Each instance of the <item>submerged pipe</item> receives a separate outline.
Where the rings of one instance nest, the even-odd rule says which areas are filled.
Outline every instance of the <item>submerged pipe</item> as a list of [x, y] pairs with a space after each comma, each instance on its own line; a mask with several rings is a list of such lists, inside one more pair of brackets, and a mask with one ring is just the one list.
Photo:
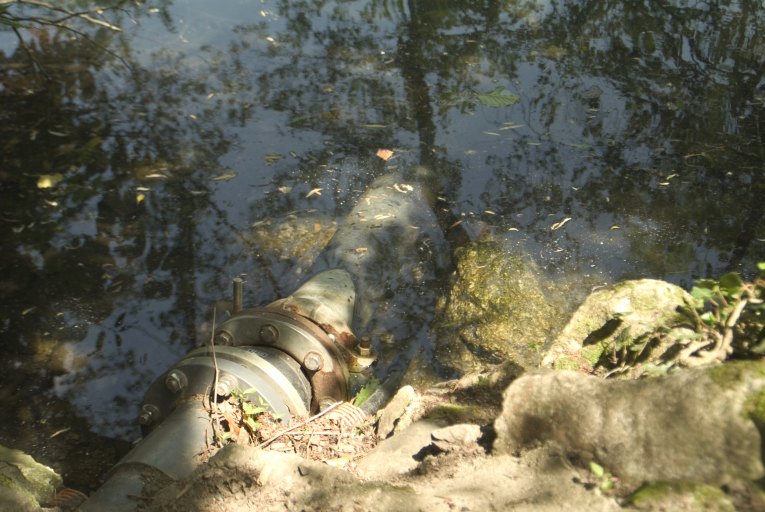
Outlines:
[[[373, 333], [375, 329], [394, 329], [402, 324], [398, 308], [411, 309], [423, 298], [416, 285], [428, 279], [436, 267], [444, 267], [445, 241], [432, 208], [435, 197], [434, 180], [429, 170], [416, 167], [412, 181], [395, 174], [377, 178], [342, 224], [313, 268], [317, 273], [290, 296], [259, 308], [243, 309], [241, 280], [234, 282], [234, 316], [216, 328], [213, 345], [192, 351], [154, 381], [146, 394], [139, 418], [146, 436], [109, 472], [107, 481], [79, 509], [85, 511], [134, 511], [139, 504], [134, 497], [149, 495], [163, 484], [185, 477], [200, 464], [200, 453], [209, 453], [214, 437], [208, 407], [236, 388], [253, 390], [249, 398], [263, 403], [286, 419], [322, 410], [335, 402], [349, 399], [353, 387], [360, 387], [376, 357], [367, 339], [359, 344], [353, 332]], [[381, 407], [398, 384], [402, 372], [398, 371], [366, 407]], [[396, 303], [390, 296], [391, 292], [405, 298]], [[388, 314], [377, 314], [385, 304]]]

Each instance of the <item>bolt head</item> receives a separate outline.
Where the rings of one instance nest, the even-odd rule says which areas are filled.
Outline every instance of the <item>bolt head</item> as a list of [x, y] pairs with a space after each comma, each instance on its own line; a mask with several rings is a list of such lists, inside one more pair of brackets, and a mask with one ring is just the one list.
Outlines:
[[271, 324], [267, 324], [262, 327], [259, 332], [259, 335], [262, 342], [270, 344], [275, 343], [279, 338], [279, 332], [277, 328]]
[[179, 392], [187, 386], [187, 380], [186, 376], [182, 371], [178, 370], [173, 370], [169, 372], [165, 380], [165, 384], [167, 389], [174, 394]]
[[214, 341], [216, 345], [225, 346], [229, 346], [233, 344], [233, 338], [230, 333], [226, 331], [222, 331], [215, 335]]
[[314, 351], [309, 351], [306, 355], [303, 361], [303, 365], [307, 370], [312, 371], [316, 371], [320, 370], [323, 366], [324, 362], [322, 357], [319, 353]]
[[138, 420], [141, 425], [148, 426], [155, 422], [159, 415], [159, 411], [157, 407], [151, 404], [144, 404], [139, 414]]

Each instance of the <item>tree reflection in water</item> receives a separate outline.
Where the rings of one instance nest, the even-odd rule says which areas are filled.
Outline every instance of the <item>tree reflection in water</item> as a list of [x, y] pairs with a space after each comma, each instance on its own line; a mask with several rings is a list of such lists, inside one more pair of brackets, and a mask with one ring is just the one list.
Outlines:
[[[196, 333], [216, 299], [227, 295], [229, 278], [246, 273], [250, 304], [263, 303], [290, 291], [304, 276], [276, 252], [254, 245], [247, 234], [252, 223], [290, 214], [343, 218], [373, 178], [391, 168], [426, 163], [438, 171], [447, 213], [471, 234], [490, 231], [507, 240], [508, 249], [530, 252], [566, 294], [580, 298], [591, 285], [645, 275], [680, 283], [729, 270], [750, 271], [763, 253], [763, 100], [764, 15], [756, 2], [731, 2], [726, 5], [540, 1], [506, 2], [419, 1], [299, 2], [286, 0], [216, 4], [205, 2], [109, 2], [110, 9], [91, 15], [123, 30], [73, 18], [62, 20], [81, 34], [25, 20], [0, 32], [1, 270], [4, 405], [10, 413], [0, 429], [0, 442], [20, 446], [67, 470], [64, 460], [93, 443], [86, 431], [132, 439], [136, 406], [152, 378], [203, 338]], [[427, 345], [430, 304], [441, 283], [431, 283], [407, 328], [416, 352]], [[498, 109], [481, 103], [477, 95], [499, 87], [520, 96], [518, 104]], [[49, 10], [5, 3], [3, 17], [53, 16]], [[394, 149], [394, 159], [384, 163], [373, 156], [378, 147]], [[38, 188], [40, 176], [61, 176], [53, 187]], [[59, 2], [66, 8], [87, 10], [88, 2]], [[569, 216], [564, 228], [549, 228]], [[100, 469], [117, 455], [109, 452]], [[57, 430], [73, 429], [48, 440]]]

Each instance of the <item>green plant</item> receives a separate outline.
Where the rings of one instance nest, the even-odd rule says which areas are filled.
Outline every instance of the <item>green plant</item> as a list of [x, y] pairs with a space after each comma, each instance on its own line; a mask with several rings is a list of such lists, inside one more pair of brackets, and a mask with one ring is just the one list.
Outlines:
[[258, 393], [258, 405], [254, 404], [248, 396], [257, 392], [257, 388], [250, 388], [246, 390], [236, 388], [231, 391], [231, 398], [238, 412], [241, 416], [241, 425], [245, 427], [250, 435], [254, 437], [261, 424], [258, 419], [267, 409], [267, 405]]
[[679, 357], [687, 363], [691, 361], [701, 364], [714, 361], [722, 361], [733, 355], [740, 357], [751, 357], [765, 354], [765, 266], [765, 262], [758, 263], [759, 276], [747, 283], [736, 273], [725, 274], [719, 280], [707, 279], [698, 280], [690, 292], [694, 302], [687, 305], [686, 312], [692, 320], [697, 336], [688, 343]]
[[381, 384], [378, 378], [373, 376], [358, 392], [353, 399], [352, 404], [357, 407], [361, 405], [379, 388]]
[[610, 491], [615, 486], [616, 478], [611, 473], [606, 471], [602, 466], [594, 462], [590, 462], [589, 467], [590, 471], [597, 481], [598, 486], [601, 491]]

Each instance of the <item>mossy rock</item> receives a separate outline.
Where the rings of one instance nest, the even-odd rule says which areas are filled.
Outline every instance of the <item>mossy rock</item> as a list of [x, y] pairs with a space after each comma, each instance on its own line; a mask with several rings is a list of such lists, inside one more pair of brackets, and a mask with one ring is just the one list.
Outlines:
[[49, 502], [53, 497], [57, 488], [62, 485], [62, 479], [54, 470], [37, 462], [30, 456], [18, 450], [0, 446], [0, 510], [37, 510], [41, 504]]
[[560, 322], [558, 310], [547, 300], [537, 267], [523, 255], [508, 251], [499, 240], [484, 240], [458, 249], [455, 254], [456, 268], [448, 294], [438, 302], [434, 327], [436, 335], [435, 358], [440, 364], [455, 370], [464, 371], [488, 363], [498, 363], [509, 359], [524, 368], [537, 367], [540, 351], [548, 340], [553, 327]]
[[628, 498], [627, 502], [638, 510], [669, 510], [681, 512], [686, 511], [705, 511], [734, 512], [736, 508], [729, 496], [724, 493], [719, 487], [701, 483], [681, 481], [672, 482], [664, 481], [646, 483]]
[[310, 269], [317, 257], [326, 246], [336, 231], [338, 226], [335, 220], [325, 216], [306, 212], [299, 214], [291, 214], [281, 218], [273, 219], [269, 218], [256, 222], [250, 232], [243, 235], [248, 243], [256, 247], [262, 257], [288, 261], [298, 268], [303, 270]]
[[691, 296], [680, 287], [659, 280], [643, 279], [622, 282], [593, 292], [577, 310], [558, 336], [542, 360], [542, 366], [562, 370], [576, 370], [604, 375], [618, 367], [622, 376], [635, 377], [642, 375], [645, 369], [663, 365], [680, 338], [694, 334], [687, 326], [690, 320], [680, 309], [693, 302]]

